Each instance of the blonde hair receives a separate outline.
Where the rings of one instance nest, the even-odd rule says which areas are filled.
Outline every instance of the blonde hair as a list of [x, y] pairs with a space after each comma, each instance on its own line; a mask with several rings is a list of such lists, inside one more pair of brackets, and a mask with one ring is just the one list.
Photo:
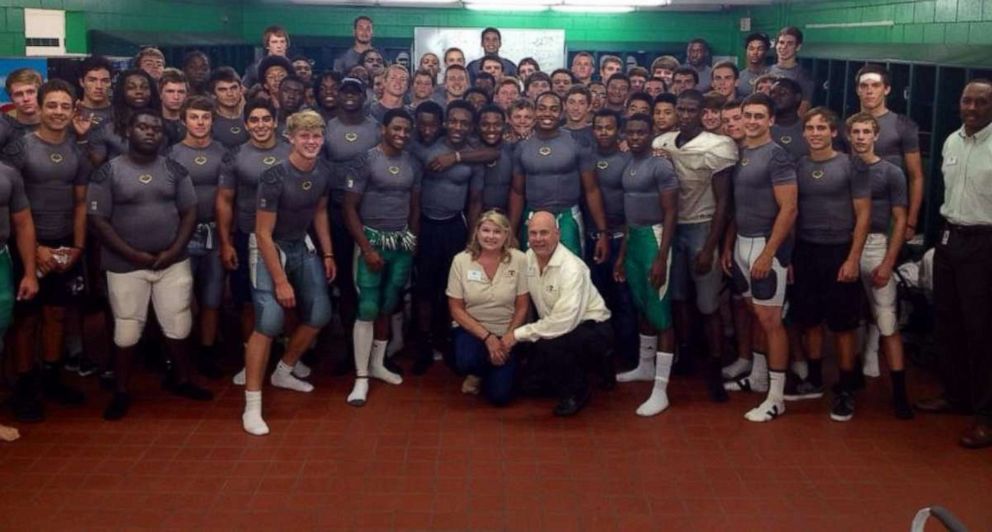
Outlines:
[[483, 251], [478, 239], [478, 232], [482, 224], [488, 222], [498, 226], [506, 235], [506, 239], [503, 244], [501, 251], [501, 262], [509, 262], [511, 258], [511, 250], [517, 248], [517, 242], [511, 230], [510, 223], [508, 217], [497, 209], [490, 209], [481, 214], [472, 229], [471, 236], [465, 251], [469, 252], [473, 260], [477, 260]]
[[292, 135], [301, 130], [325, 130], [325, 122], [321, 116], [316, 112], [312, 110], [305, 110], [293, 114], [287, 119], [286, 134]]
[[9, 95], [14, 84], [31, 84], [38, 88], [42, 85], [43, 79], [40, 73], [30, 68], [21, 68], [13, 71], [7, 76], [5, 83], [5, 87]]

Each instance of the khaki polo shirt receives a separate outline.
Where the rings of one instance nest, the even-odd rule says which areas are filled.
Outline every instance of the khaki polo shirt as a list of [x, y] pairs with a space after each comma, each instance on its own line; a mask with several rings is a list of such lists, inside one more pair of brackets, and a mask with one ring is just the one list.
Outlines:
[[482, 265], [473, 259], [468, 251], [463, 251], [454, 257], [449, 274], [446, 296], [464, 301], [467, 312], [493, 334], [502, 336], [508, 330], [515, 308], [516, 296], [527, 294], [526, 256], [518, 250], [511, 250], [510, 261], [500, 263], [493, 278], [489, 279]]

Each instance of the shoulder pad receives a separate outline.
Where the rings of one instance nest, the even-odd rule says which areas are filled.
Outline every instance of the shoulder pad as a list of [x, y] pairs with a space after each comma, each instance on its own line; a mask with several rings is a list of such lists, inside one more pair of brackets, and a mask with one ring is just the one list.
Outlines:
[[260, 182], [267, 184], [274, 184], [281, 183], [288, 172], [284, 164], [278, 164], [265, 171], [260, 177]]

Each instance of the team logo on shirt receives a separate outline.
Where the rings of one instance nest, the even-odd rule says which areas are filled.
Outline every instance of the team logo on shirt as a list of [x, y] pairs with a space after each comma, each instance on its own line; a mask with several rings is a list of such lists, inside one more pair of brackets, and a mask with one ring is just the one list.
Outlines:
[[194, 158], [193, 162], [196, 164], [201, 166], [207, 163], [207, 157], [202, 155]]
[[814, 170], [811, 175], [815, 179], [820, 179], [824, 176], [824, 172], [821, 170]]
[[150, 174], [143, 174], [138, 176], [138, 180], [143, 184], [147, 184], [151, 182], [153, 178]]
[[344, 135], [345, 140], [349, 142], [353, 142], [357, 141], [359, 137], [357, 133], [353, 132], [349, 132]]
[[230, 129], [230, 133], [234, 134], [235, 135], [239, 134], [241, 132], [241, 128], [236, 126], [232, 126]]
[[307, 180], [302, 183], [302, 190], [307, 191], [311, 189], [313, 184], [312, 181]]
[[608, 161], [602, 160], [601, 160], [597, 162], [597, 168], [601, 170], [606, 170], [609, 166], [609, 165]]
[[276, 157], [272, 156], [268, 156], [262, 159], [262, 161], [264, 165], [270, 166], [276, 163]]
[[782, 144], [791, 144], [792, 140], [793, 140], [791, 136], [783, 136], [779, 139]]
[[743, 168], [743, 166], [747, 166], [749, 163], [749, 159], [747, 158], [743, 158], [740, 160], [740, 164]]
[[50, 155], [50, 159], [53, 163], [57, 164], [61, 163], [64, 159], [62, 155], [59, 153], [53, 153]]
[[551, 148], [548, 146], [542, 146], [538, 151], [538, 153], [542, 156], [549, 156], [552, 152]]
[[388, 172], [393, 175], [398, 175], [400, 172], [400, 168], [395, 166], [391, 166], [387, 168]]

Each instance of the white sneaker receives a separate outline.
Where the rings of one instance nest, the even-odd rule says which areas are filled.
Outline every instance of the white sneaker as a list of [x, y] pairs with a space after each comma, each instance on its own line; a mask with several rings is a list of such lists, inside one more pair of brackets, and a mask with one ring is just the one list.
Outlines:
[[244, 367], [232, 377], [232, 384], [239, 386], [244, 386], [246, 383], [246, 370]]
[[778, 402], [771, 399], [767, 399], [756, 407], [745, 414], [746, 419], [753, 422], [768, 422], [773, 420], [779, 416], [785, 413], [785, 406], [784, 402]]
[[305, 381], [298, 379], [291, 374], [287, 375], [282, 375], [277, 371], [270, 376], [270, 382], [273, 386], [286, 389], [307, 393], [312, 392], [314, 389], [313, 385]]
[[768, 392], [768, 379], [761, 380], [753, 379], [749, 376], [740, 379], [729, 381], [724, 383], [724, 389], [728, 391], [758, 392], [763, 393]]

